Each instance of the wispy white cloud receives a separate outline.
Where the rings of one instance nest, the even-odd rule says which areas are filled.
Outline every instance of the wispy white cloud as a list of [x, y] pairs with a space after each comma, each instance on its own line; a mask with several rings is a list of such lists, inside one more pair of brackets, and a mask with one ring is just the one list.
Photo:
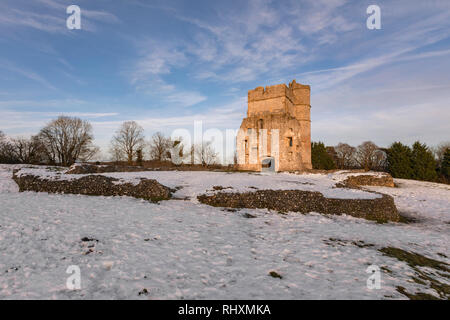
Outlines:
[[[266, 82], [271, 79], [292, 77], [291, 69], [299, 70], [303, 66], [309, 69], [307, 64], [336, 57], [343, 61], [353, 61], [342, 68], [342, 61], [334, 68], [335, 75], [327, 84], [323, 83], [322, 87], [330, 87], [364, 72], [394, 61], [399, 57], [448, 38], [450, 34], [450, 12], [447, 5], [440, 2], [431, 12], [425, 9], [425, 4], [414, 5], [413, 13], [409, 2], [401, 1], [382, 6], [387, 17], [385, 23], [393, 30], [375, 38], [365, 30], [365, 7], [363, 3], [355, 3], [347, 0], [317, 1], [291, 1], [281, 4], [266, 0], [253, 0], [237, 9], [219, 12], [213, 19], [193, 17], [172, 9], [178, 19], [195, 26], [199, 29], [191, 41], [186, 43], [183, 52], [194, 57], [191, 61], [200, 67], [193, 77], [200, 80], [220, 80], [230, 82], [247, 82], [261, 78]], [[429, 13], [419, 20], [409, 20], [412, 15], [422, 15], [422, 11]], [[406, 6], [409, 10], [402, 10]]]
[[65, 26], [65, 20], [63, 16], [57, 16], [49, 14], [43, 13], [38, 13], [29, 11], [25, 11], [7, 7], [3, 7], [0, 11], [0, 24], [3, 28], [20, 27], [30, 28], [35, 29], [41, 31], [53, 33], [63, 33], [67, 31], [67, 29]]
[[173, 67], [183, 67], [188, 61], [184, 53], [180, 52], [176, 47], [163, 46], [153, 41], [144, 40], [140, 43], [138, 48], [139, 52], [139, 57], [132, 68], [133, 69], [127, 71], [129, 77], [132, 84], [136, 85], [139, 87], [145, 87], [147, 83], [151, 84], [155, 82], [161, 81], [161, 75], [170, 74]]
[[48, 81], [44, 78], [38, 74], [30, 70], [20, 67], [9, 61], [5, 60], [0, 60], [0, 69], [2, 69], [7, 70], [16, 74], [18, 74], [28, 79], [36, 82], [39, 83], [47, 88], [52, 90], [56, 90], [56, 88]]
[[116, 113], [75, 112], [37, 112], [23, 111], [5, 110], [1, 110], [2, 116], [0, 120], [0, 129], [8, 133], [16, 133], [19, 131], [22, 135], [24, 130], [26, 130], [35, 134], [49, 121], [61, 115], [76, 117], [79, 117], [85, 119], [95, 120], [101, 118], [114, 117], [120, 114]]
[[371, 140], [383, 147], [388, 147], [392, 142], [399, 141], [410, 144], [417, 140], [431, 144], [436, 144], [449, 138], [442, 134], [448, 126], [448, 119], [450, 119], [450, 114], [446, 113], [442, 114], [448, 104], [444, 103], [436, 103], [415, 104], [393, 109], [381, 111], [370, 109], [363, 113], [345, 114], [334, 114], [328, 117], [322, 116], [313, 122], [313, 126], [312, 139], [325, 141], [329, 145], [336, 145], [340, 142], [346, 142], [354, 145], [358, 145], [363, 141]]
[[[164, 7], [162, 8], [181, 21], [197, 28], [190, 39], [178, 39], [163, 41], [159, 40], [158, 46], [147, 46], [148, 55], [140, 59], [141, 63], [139, 70], [147, 70], [147, 76], [157, 71], [161, 74], [167, 74], [169, 70], [182, 69], [188, 66], [195, 66], [195, 72], [188, 72], [197, 80], [213, 80], [238, 82], [243, 81], [251, 81], [276, 68], [282, 70], [299, 64], [312, 59], [295, 33], [295, 29], [288, 21], [284, 21], [280, 11], [275, 9], [269, 0], [252, 0], [230, 9], [216, 11], [216, 15], [208, 19], [189, 16], [177, 9]], [[142, 80], [142, 71], [138, 71], [134, 80]], [[169, 65], [175, 61], [178, 61], [178, 65]], [[157, 47], [162, 45], [163, 49]], [[166, 50], [171, 47], [171, 51]], [[159, 58], [163, 56], [163, 61]]]
[[[157, 115], [151, 116], [144, 116], [137, 118], [129, 117], [123, 121], [133, 120], [137, 122], [145, 128], [149, 132], [154, 132], [160, 130], [187, 129], [192, 129], [195, 121], [202, 121], [205, 126], [214, 127], [225, 129], [231, 129], [239, 127], [241, 121], [246, 112], [246, 97], [241, 97], [229, 103], [209, 108], [207, 112], [191, 112], [187, 114], [172, 116]], [[122, 118], [121, 120], [107, 121], [101, 121], [93, 122], [94, 125], [99, 127], [112, 129], [118, 127], [122, 122]]]
[[[7, 1], [0, 6], [0, 26], [13, 30], [17, 28], [30, 28], [35, 30], [57, 34], [72, 34], [66, 27], [66, 20], [67, 18], [66, 9], [69, 4], [65, 4], [52, 0], [39, 0], [33, 3], [27, 2], [22, 4], [19, 10], [17, 5], [13, 6]], [[121, 21], [113, 14], [105, 11], [101, 11], [86, 9], [90, 6], [86, 2], [85, 6], [81, 6], [82, 18], [82, 30], [92, 32], [98, 31], [98, 22], [109, 23], [118, 23]], [[21, 2], [21, 0], [16, 1]]]
[[[87, 9], [88, 4], [81, 1], [80, 8], [82, 11], [82, 15], [89, 19], [106, 22], [111, 23], [116, 23], [120, 22], [117, 16], [109, 12]], [[54, 0], [36, 0], [50, 8], [64, 12], [65, 12], [66, 8], [68, 7], [69, 3], [63, 4]]]
[[301, 17], [301, 19], [297, 24], [299, 30], [306, 35], [317, 36], [318, 42], [320, 44], [331, 43], [337, 40], [339, 34], [345, 32], [353, 30], [358, 27], [358, 23], [353, 19], [344, 15], [345, 9], [349, 10], [350, 8], [345, 6], [351, 4], [349, 0], [318, 0], [314, 1], [291, 1], [289, 6], [287, 8], [286, 14], [290, 17], [294, 19]]
[[88, 103], [82, 100], [76, 99], [53, 99], [51, 100], [0, 100], [0, 107], [3, 108], [24, 108], [22, 107], [29, 108], [60, 108], [64, 106], [86, 105]]
[[272, 7], [270, 1], [262, 0], [254, 0], [248, 2], [237, 10], [236, 9], [220, 13], [215, 21], [203, 21], [184, 16], [181, 12], [176, 15], [179, 19], [197, 26], [199, 30], [192, 42], [186, 45], [185, 50], [196, 59], [200, 70], [197, 77], [201, 79], [211, 79], [237, 82], [242, 81], [251, 81], [274, 69], [282, 70], [304, 62], [310, 59], [300, 39], [296, 37], [294, 27], [285, 21], [280, 13]]
[[[450, 118], [450, 108], [448, 108], [448, 94], [450, 87], [450, 77], [444, 74], [436, 75], [441, 70], [450, 70], [450, 60], [444, 55], [437, 59], [411, 60], [404, 60], [400, 63], [383, 66], [376, 72], [363, 73], [348, 81], [344, 82], [337, 86], [319, 92], [315, 92], [312, 96], [312, 131], [313, 139], [322, 140], [331, 145], [341, 142], [358, 144], [365, 140], [373, 140], [382, 146], [387, 146], [394, 141], [400, 141], [410, 143], [417, 139], [432, 145], [448, 139], [448, 122]], [[419, 64], [421, 68], [419, 77], [416, 69]]]
[[340, 67], [316, 70], [295, 75], [291, 77], [302, 79], [313, 86], [316, 91], [320, 91], [331, 88], [356, 76], [380, 67], [400, 62], [412, 61], [436, 57], [446, 56], [450, 55], [450, 50], [442, 50], [432, 51], [416, 54], [411, 54], [410, 52], [416, 49], [414, 46], [410, 48], [405, 48], [398, 52], [394, 52], [374, 58], [370, 58], [356, 62], [352, 64]]
[[168, 102], [177, 104], [178, 105], [182, 105], [187, 107], [195, 105], [208, 99], [207, 98], [207, 97], [197, 92], [181, 91], [182, 92], [177, 92], [169, 94], [166, 98]]
[[162, 76], [171, 74], [174, 68], [179, 68], [189, 64], [186, 55], [175, 46], [167, 44], [166, 45], [157, 43], [151, 40], [142, 40], [137, 42], [138, 52], [139, 57], [132, 63], [132, 67], [125, 70], [124, 73], [128, 78], [130, 82], [138, 92], [160, 97], [163, 101], [183, 107], [187, 107], [195, 105], [206, 100], [206, 96], [196, 91], [191, 91], [177, 88], [174, 84], [166, 82]]

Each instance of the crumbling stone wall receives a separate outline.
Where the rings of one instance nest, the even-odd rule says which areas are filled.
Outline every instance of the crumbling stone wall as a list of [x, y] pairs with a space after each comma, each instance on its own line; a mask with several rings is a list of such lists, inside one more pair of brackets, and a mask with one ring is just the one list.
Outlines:
[[102, 165], [82, 164], [78, 164], [70, 167], [64, 174], [93, 174], [97, 173], [120, 172], [136, 172], [147, 171], [147, 169], [145, 168], [134, 166], [129, 166], [107, 165]]
[[400, 217], [392, 197], [388, 195], [381, 195], [381, 197], [373, 199], [342, 199], [326, 198], [320, 192], [316, 192], [299, 190], [259, 190], [254, 192], [239, 193], [221, 192], [211, 195], [202, 195], [198, 196], [198, 200], [202, 203], [217, 207], [238, 208], [244, 208], [255, 209], [255, 208], [276, 210], [283, 212], [295, 212], [306, 213], [313, 212], [336, 215], [345, 214], [360, 218], [381, 222], [394, 221], [399, 221]]
[[395, 187], [394, 181], [391, 175], [386, 173], [382, 175], [360, 175], [350, 176], [341, 184], [337, 186], [340, 186], [352, 188], [356, 188], [362, 186], [378, 186], [391, 187]]
[[145, 199], [156, 202], [162, 200], [167, 200], [171, 198], [171, 189], [161, 184], [157, 181], [152, 179], [141, 179], [140, 183], [136, 185], [129, 183], [120, 183], [118, 179], [113, 178], [100, 175], [92, 175], [84, 176], [78, 179], [66, 180], [59, 180], [45, 179], [39, 176], [27, 175], [19, 175], [15, 172], [13, 176], [14, 181], [18, 184], [20, 192], [27, 191], [55, 193], [70, 194], [77, 194], [99, 196], [128, 196]]

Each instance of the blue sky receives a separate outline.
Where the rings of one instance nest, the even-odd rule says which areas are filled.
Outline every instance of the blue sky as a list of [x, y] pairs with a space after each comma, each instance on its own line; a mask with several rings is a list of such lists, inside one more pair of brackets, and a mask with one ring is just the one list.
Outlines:
[[[246, 92], [254, 87], [289, 82], [294, 79], [301, 83], [310, 84], [312, 89], [312, 138], [330, 145], [346, 142], [356, 145], [369, 139], [384, 147], [396, 140], [410, 143], [418, 139], [432, 145], [450, 139], [450, 1], [311, 0], [191, 1], [23, 0], [0, 0], [0, 129], [11, 136], [26, 136], [36, 133], [47, 121], [61, 114], [78, 116], [93, 123], [96, 142], [105, 151], [111, 136], [123, 120], [135, 120], [143, 126], [148, 137], [158, 130], [169, 134], [176, 128], [193, 129], [193, 120], [203, 120], [205, 128], [237, 129], [246, 113]], [[82, 30], [66, 29], [66, 7], [74, 3], [81, 8]], [[380, 5], [382, 30], [366, 29], [366, 8], [372, 4]]]

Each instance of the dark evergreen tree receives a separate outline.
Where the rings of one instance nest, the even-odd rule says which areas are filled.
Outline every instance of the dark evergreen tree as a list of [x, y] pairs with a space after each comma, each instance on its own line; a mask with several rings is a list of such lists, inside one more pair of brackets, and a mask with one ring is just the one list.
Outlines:
[[399, 142], [395, 142], [386, 150], [387, 160], [387, 169], [390, 174], [395, 178], [412, 179], [414, 175], [413, 176], [412, 161], [412, 152], [410, 147]]
[[417, 180], [435, 181], [437, 177], [436, 168], [436, 161], [431, 150], [424, 144], [423, 144], [418, 141], [413, 144], [412, 153], [412, 160], [413, 178]]
[[311, 147], [311, 149], [312, 165], [314, 169], [328, 170], [335, 169], [335, 164], [332, 157], [329, 155], [325, 146], [322, 142], [312, 142]]
[[450, 148], [449, 148], [445, 150], [444, 156], [441, 165], [441, 172], [444, 177], [448, 179], [450, 178]]

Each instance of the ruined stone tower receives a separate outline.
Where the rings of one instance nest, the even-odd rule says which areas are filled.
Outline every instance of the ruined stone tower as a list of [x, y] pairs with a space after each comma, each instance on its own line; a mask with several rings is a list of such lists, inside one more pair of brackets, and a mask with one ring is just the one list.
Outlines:
[[297, 171], [311, 169], [311, 140], [310, 101], [310, 85], [297, 84], [295, 80], [287, 86], [283, 84], [257, 88], [248, 92], [248, 104], [247, 117], [243, 119], [237, 138], [237, 154], [238, 166], [241, 170], [264, 171], [268, 170], [277, 171]]

